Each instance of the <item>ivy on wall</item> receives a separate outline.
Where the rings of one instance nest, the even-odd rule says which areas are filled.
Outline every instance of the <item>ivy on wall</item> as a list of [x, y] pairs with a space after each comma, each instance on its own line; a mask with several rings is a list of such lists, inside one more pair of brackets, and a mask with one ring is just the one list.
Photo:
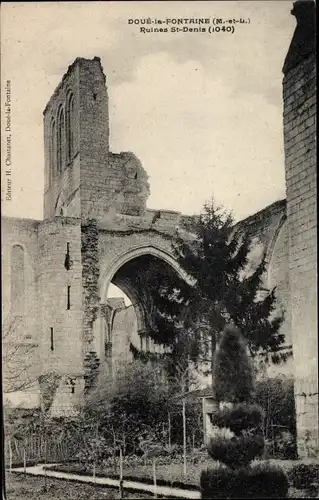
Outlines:
[[39, 383], [40, 389], [43, 408], [44, 412], [49, 411], [53, 402], [55, 395], [60, 383], [61, 377], [62, 376], [55, 372], [50, 372], [39, 376]]
[[93, 324], [97, 316], [100, 301], [98, 284], [99, 276], [99, 262], [98, 241], [99, 233], [96, 219], [89, 219], [81, 228], [81, 245], [82, 267], [83, 303], [84, 336], [83, 340], [85, 380], [85, 390], [88, 390], [92, 385], [97, 373], [99, 361], [92, 347], [93, 339]]

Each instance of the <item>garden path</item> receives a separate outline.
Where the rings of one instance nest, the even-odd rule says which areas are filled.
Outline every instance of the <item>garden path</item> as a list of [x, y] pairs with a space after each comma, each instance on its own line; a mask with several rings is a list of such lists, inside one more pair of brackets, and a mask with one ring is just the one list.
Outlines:
[[[119, 480], [105, 477], [96, 477], [80, 475], [70, 473], [47, 470], [44, 470], [43, 465], [26, 467], [26, 473], [31, 475], [40, 476], [45, 476], [60, 479], [85, 483], [94, 484], [102, 486], [109, 486], [115, 488], [119, 488]], [[188, 490], [179, 488], [175, 488], [167, 486], [156, 486], [156, 492], [158, 496], [165, 497], [185, 499], [201, 499], [200, 491]], [[146, 484], [134, 481], [124, 480], [123, 481], [123, 489], [132, 490], [143, 492], [150, 492], [154, 496], [154, 485]], [[23, 473], [25, 468], [13, 468], [11, 472]], [[58, 464], [47, 464], [46, 467], [48, 467]]]

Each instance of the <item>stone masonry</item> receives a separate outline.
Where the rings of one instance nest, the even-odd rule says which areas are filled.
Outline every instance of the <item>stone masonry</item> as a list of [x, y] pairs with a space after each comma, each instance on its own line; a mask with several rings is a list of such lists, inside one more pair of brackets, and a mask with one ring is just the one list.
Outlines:
[[[130, 359], [128, 343], [134, 341], [135, 345], [144, 349], [156, 349], [149, 342], [145, 320], [152, 308], [141, 285], [144, 272], [159, 262], [164, 273], [173, 272], [187, 279], [175, 260], [172, 246], [175, 236], [192, 237], [188, 229], [190, 217], [173, 211], [148, 209], [146, 203], [149, 193], [148, 175], [138, 159], [132, 152], [111, 153], [109, 149], [108, 97], [105, 77], [99, 58], [90, 59], [77, 58], [68, 69], [44, 110], [45, 176], [43, 221], [11, 218], [3, 218], [2, 231], [3, 250], [2, 254], [4, 330], [8, 330], [18, 312], [19, 324], [11, 343], [32, 345], [27, 357], [32, 361], [34, 383], [26, 390], [33, 399], [55, 386], [51, 410], [52, 415], [72, 413], [97, 375], [99, 367], [108, 365], [110, 372], [123, 357]], [[265, 278], [265, 288], [276, 286], [278, 305], [285, 313], [284, 331], [288, 345], [293, 343], [299, 439], [316, 435], [315, 417], [317, 397], [314, 353], [316, 349], [316, 308], [315, 247], [316, 229], [315, 208], [314, 77], [314, 58], [310, 41], [303, 52], [296, 56], [300, 46], [298, 42], [304, 21], [297, 1], [297, 42], [293, 41], [284, 66], [284, 116], [286, 163], [287, 199], [276, 202], [238, 224], [237, 229], [251, 233], [254, 242], [249, 265], [256, 265], [263, 251], [267, 253], [268, 269]], [[110, 283], [117, 285], [130, 297], [132, 308], [119, 307], [107, 297]], [[291, 374], [291, 362], [285, 369]], [[135, 331], [133, 338], [127, 329]], [[22, 298], [16, 299], [17, 289]]]
[[317, 262], [316, 249], [317, 245], [316, 152], [316, 77], [315, 28], [316, 24], [315, 5], [314, 1], [296, 1], [292, 11], [297, 21], [295, 32], [283, 67], [284, 133], [287, 204], [289, 281], [291, 313], [291, 329], [294, 348], [294, 366], [299, 456], [311, 455], [311, 448], [318, 450], [318, 341], [317, 318]]

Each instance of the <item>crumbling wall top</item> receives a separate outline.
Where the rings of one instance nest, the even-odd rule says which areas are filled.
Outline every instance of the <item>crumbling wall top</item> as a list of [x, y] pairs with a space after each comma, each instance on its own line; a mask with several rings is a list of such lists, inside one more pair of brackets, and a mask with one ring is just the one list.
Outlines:
[[74, 71], [76, 67], [81, 65], [89, 67], [93, 65], [98, 65], [105, 83], [106, 81], [106, 77], [102, 66], [100, 57], [96, 56], [92, 59], [90, 59], [79, 57], [77, 57], [72, 64], [68, 66], [68, 68], [66, 72], [63, 76], [60, 82], [56, 88], [44, 109], [43, 114], [44, 116], [55, 101], [59, 95], [65, 84], [67, 80]]

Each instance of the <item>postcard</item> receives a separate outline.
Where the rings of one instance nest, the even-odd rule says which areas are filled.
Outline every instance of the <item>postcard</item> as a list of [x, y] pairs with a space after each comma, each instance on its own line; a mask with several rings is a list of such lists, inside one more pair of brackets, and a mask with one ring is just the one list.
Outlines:
[[[257, 494], [269, 497], [269, 484], [282, 499], [298, 487], [304, 497], [316, 489], [315, 480], [296, 483], [293, 467], [302, 460], [318, 463], [318, 354], [317, 315], [316, 115], [315, 2], [311, 0], [285, 1], [191, 1], [154, 1], [4, 2], [1, 11], [1, 69], [2, 341], [5, 479], [8, 499], [29, 498], [145, 498], [149, 497], [226, 498]], [[280, 460], [291, 460], [291, 470], [282, 469]], [[269, 458], [278, 460], [278, 470], [265, 463]], [[212, 466], [221, 461], [223, 473]]]

